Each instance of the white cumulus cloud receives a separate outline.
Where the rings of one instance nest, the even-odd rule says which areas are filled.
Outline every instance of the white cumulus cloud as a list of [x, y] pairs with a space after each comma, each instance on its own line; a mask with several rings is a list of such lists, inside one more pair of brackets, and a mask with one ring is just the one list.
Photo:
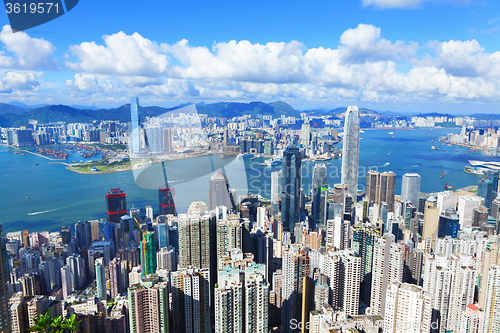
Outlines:
[[6, 51], [0, 51], [0, 67], [4, 68], [21, 69], [27, 69], [46, 68], [50, 69], [55, 67], [55, 60], [51, 58], [55, 50], [55, 48], [50, 42], [43, 39], [33, 38], [23, 32], [13, 33], [10, 26], [5, 25], [0, 33], [0, 40], [3, 44]]
[[155, 43], [137, 33], [130, 35], [126, 35], [123, 31], [112, 35], [103, 37], [105, 45], [99, 45], [94, 42], [85, 42], [78, 45], [73, 45], [69, 47], [70, 54], [78, 60], [74, 62], [67, 60], [66, 65], [70, 70], [103, 74], [133, 75], [154, 77], [163, 74], [168, 65], [168, 61], [166, 55], [159, 52], [159, 46]]
[[26, 92], [31, 93], [40, 91], [40, 85], [34, 73], [30, 72], [20, 71], [8, 71], [4, 76], [0, 77], [0, 93], [7, 93], [22, 92], [20, 93]]

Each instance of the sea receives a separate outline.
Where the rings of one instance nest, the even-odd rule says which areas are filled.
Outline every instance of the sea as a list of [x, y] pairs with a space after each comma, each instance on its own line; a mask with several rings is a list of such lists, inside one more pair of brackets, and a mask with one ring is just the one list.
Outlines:
[[[222, 158], [218, 155], [198, 157], [166, 162], [163, 168], [160, 163], [142, 171], [128, 171], [105, 174], [80, 174], [67, 170], [66, 166], [32, 154], [14, 154], [15, 149], [0, 144], [0, 200], [1, 222], [4, 233], [21, 230], [38, 231], [57, 231], [64, 225], [72, 225], [79, 221], [107, 218], [105, 193], [114, 188], [121, 188], [126, 194], [127, 208], [139, 208], [151, 205], [155, 213], [159, 213], [158, 194], [158, 185], [167, 181], [175, 190], [177, 213], [185, 212], [192, 201], [202, 201], [208, 204], [209, 179], [216, 170], [223, 170], [228, 176], [230, 188], [235, 189], [239, 195], [251, 193], [270, 198], [271, 171], [280, 171], [281, 165], [271, 167], [260, 165], [266, 160], [261, 157], [239, 159], [233, 158]], [[448, 133], [458, 133], [461, 129], [425, 129], [408, 130], [365, 130], [361, 133], [360, 150], [359, 191], [364, 189], [365, 175], [368, 170], [393, 171], [397, 175], [396, 194], [400, 194], [402, 174], [415, 172], [421, 176], [421, 192], [436, 192], [444, 190], [445, 184], [453, 185], [455, 189], [477, 184], [482, 177], [464, 172], [464, 166], [469, 165], [468, 160], [499, 161], [498, 157], [487, 157], [481, 150], [467, 154], [468, 148], [443, 144], [437, 140]], [[341, 180], [341, 158], [322, 162], [327, 164], [329, 188]], [[315, 162], [304, 161], [302, 167], [302, 183], [305, 190], [309, 192]], [[430, 146], [436, 146], [440, 150], [433, 150]], [[70, 156], [68, 162], [75, 158]]]

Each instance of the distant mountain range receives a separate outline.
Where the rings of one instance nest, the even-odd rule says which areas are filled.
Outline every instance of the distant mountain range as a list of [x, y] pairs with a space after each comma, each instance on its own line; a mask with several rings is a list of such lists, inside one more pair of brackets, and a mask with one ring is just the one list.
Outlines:
[[[89, 122], [107, 120], [126, 122], [130, 122], [130, 104], [126, 104], [116, 108], [104, 109], [97, 109], [93, 107], [57, 105], [29, 105], [17, 102], [7, 103], [0, 103], [0, 127], [10, 127], [28, 125], [31, 119], [36, 120], [40, 123], [48, 123], [62, 121], [67, 123], [82, 122]], [[288, 116], [300, 117], [300, 113], [319, 116], [329, 116], [333, 118], [344, 118], [347, 108], [343, 107], [332, 109], [318, 109], [299, 111], [283, 101], [271, 102], [273, 103], [255, 102], [246, 103], [224, 102], [208, 104], [202, 103], [196, 104], [197, 111], [201, 114], [206, 114], [210, 117], [223, 117], [228, 118], [249, 115], [253, 117], [260, 115], [269, 115], [276, 119], [283, 115]], [[143, 120], [147, 117], [153, 117], [191, 104], [183, 104], [172, 108], [166, 108], [155, 106], [140, 107], [139, 119]], [[360, 108], [362, 120], [368, 121], [374, 119], [385, 119], [399, 116], [396, 112], [387, 111], [383, 112]], [[493, 114], [483, 115], [477, 114], [478, 118], [485, 119], [500, 119], [500, 115]], [[419, 115], [422, 116], [445, 116], [452, 117], [452, 115], [433, 113]], [[405, 118], [409, 115], [400, 115]]]

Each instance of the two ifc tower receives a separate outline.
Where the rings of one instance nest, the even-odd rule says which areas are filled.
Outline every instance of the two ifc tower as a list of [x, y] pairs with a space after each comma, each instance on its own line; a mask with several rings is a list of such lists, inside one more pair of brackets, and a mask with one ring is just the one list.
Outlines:
[[[143, 142], [147, 147], [148, 141], [146, 131], [141, 131], [139, 120], [139, 98], [131, 98], [131, 120], [129, 144], [129, 148], [130, 156], [141, 156], [142, 152], [141, 146]], [[119, 223], [121, 217], [127, 214], [126, 205], [126, 195], [120, 188], [113, 189], [106, 194], [108, 221], [110, 222]], [[160, 215], [165, 215], [169, 214], [176, 215], [175, 200], [175, 189], [169, 186], [167, 176], [165, 169], [164, 162], [162, 162], [162, 168], [164, 181], [163, 185], [159, 186], [159, 207]]]

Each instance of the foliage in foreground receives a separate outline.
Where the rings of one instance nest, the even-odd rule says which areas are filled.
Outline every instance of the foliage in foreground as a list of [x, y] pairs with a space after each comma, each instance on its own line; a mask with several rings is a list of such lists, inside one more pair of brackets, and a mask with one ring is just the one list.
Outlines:
[[44, 314], [38, 314], [34, 321], [34, 325], [26, 330], [28, 332], [40, 332], [47, 333], [45, 332], [58, 333], [62, 333], [66, 330], [72, 333], [76, 332], [78, 326], [81, 321], [76, 321], [76, 315], [72, 314], [70, 317], [63, 320], [62, 316], [51, 318], [50, 314], [52, 310], [51, 308], [49, 311]]

